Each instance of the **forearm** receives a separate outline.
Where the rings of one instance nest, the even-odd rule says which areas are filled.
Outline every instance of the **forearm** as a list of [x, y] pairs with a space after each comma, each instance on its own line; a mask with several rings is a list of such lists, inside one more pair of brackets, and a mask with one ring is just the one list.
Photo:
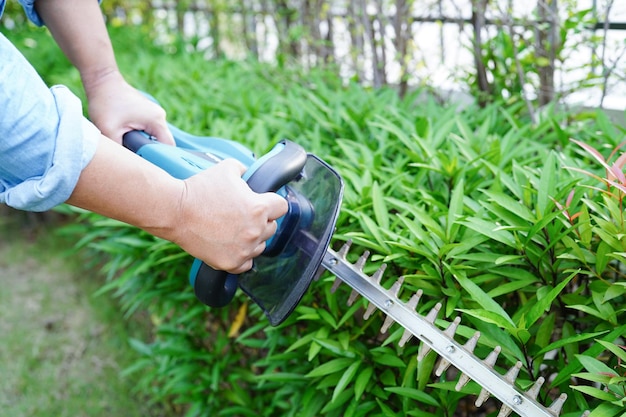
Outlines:
[[103, 136], [101, 136], [95, 156], [82, 172], [75, 188], [67, 203], [134, 225], [165, 239], [175, 240], [173, 226], [177, 221], [179, 205], [184, 186], [183, 182], [172, 177], [164, 171]]
[[35, 8], [59, 45], [68, 58], [79, 69], [87, 94], [91, 86], [110, 76], [120, 76], [113, 49], [98, 2], [94, 0], [36, 0]]

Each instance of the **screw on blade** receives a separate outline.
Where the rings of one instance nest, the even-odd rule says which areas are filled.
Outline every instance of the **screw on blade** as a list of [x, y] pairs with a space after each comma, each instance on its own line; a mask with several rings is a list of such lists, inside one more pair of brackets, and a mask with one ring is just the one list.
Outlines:
[[[418, 291], [406, 304], [397, 297], [400, 285], [395, 283], [389, 291], [380, 285], [382, 272], [378, 272], [371, 277], [363, 273], [363, 267], [369, 254], [362, 257], [354, 265], [345, 260], [350, 244], [345, 244], [338, 254], [328, 247], [322, 263], [324, 267], [347, 284], [368, 301], [368, 311], [363, 317], [369, 317], [377, 307], [405, 329], [400, 341], [402, 347], [413, 336], [422, 341], [417, 359], [422, 360], [429, 351], [433, 350], [440, 356], [450, 363], [440, 362], [438, 370], [443, 375], [447, 366], [455, 366], [459, 371], [460, 376], [455, 389], [460, 390], [469, 380], [473, 380], [491, 394], [482, 393], [478, 402], [482, 403], [491, 395], [503, 403], [499, 417], [508, 417], [513, 411], [522, 417], [557, 417], [565, 400], [564, 396], [559, 397], [549, 409], [535, 401], [544, 379], [539, 379], [528, 393], [524, 393], [515, 386], [515, 380], [522, 365], [517, 364], [504, 375], [500, 375], [494, 368], [501, 349], [497, 348], [483, 361], [474, 354], [481, 332], [476, 332], [462, 346], [454, 340], [458, 318], [444, 331], [434, 324], [442, 305], [438, 303], [425, 317], [416, 311], [422, 292]], [[387, 321], [383, 326], [388, 327], [392, 321]], [[588, 412], [581, 417], [588, 417]]]

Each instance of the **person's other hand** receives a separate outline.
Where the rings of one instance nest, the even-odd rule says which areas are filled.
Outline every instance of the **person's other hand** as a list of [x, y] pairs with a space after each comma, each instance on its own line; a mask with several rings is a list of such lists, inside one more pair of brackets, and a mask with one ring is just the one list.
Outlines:
[[115, 70], [98, 77], [87, 80], [84, 85], [87, 96], [89, 118], [99, 128], [103, 134], [117, 142], [122, 144], [122, 138], [124, 134], [132, 130], [142, 130], [155, 137], [162, 143], [173, 145], [174, 141], [173, 137], [167, 126], [165, 110], [160, 106], [149, 99], [127, 83], [119, 72]]
[[180, 210], [179, 221], [174, 230], [175, 236], [171, 239], [186, 251], [216, 269], [236, 273], [243, 273], [252, 267], [252, 259], [258, 256], [265, 250], [266, 242], [276, 231], [277, 225], [276, 220], [287, 212], [288, 206], [284, 198], [275, 193], [264, 193], [260, 194], [253, 192], [241, 177], [245, 170], [244, 166], [234, 159], [229, 159], [185, 180], [179, 204]]

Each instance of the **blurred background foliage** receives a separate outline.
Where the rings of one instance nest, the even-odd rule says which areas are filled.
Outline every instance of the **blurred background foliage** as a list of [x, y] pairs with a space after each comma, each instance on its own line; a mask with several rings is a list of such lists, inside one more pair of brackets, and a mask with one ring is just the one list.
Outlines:
[[[174, 125], [193, 134], [237, 139], [260, 155], [283, 137], [296, 141], [334, 166], [347, 182], [345, 196], [333, 246], [352, 239], [355, 245], [352, 261], [366, 249], [374, 253], [365, 271], [372, 274], [382, 263], [388, 264], [384, 286], [404, 275], [403, 300], [420, 288], [425, 295], [417, 310], [424, 314], [437, 302], [444, 302], [436, 323], [443, 328], [462, 311], [461, 343], [477, 329], [483, 334], [475, 353], [484, 358], [497, 344], [503, 349], [495, 369], [502, 374], [518, 360], [523, 364], [517, 385], [525, 391], [539, 376], [547, 379], [537, 399], [548, 406], [561, 392], [569, 395], [562, 415], [616, 416], [624, 413], [624, 261], [625, 248], [623, 149], [625, 129], [600, 109], [570, 109], [563, 100], [573, 86], [559, 90], [555, 75], [582, 39], [597, 53], [585, 65], [579, 88], [591, 86], [609, 89], [615, 80], [623, 80], [623, 57], [602, 55], [603, 31], [592, 31], [614, 4], [579, 11], [575, 2], [538, 1], [530, 21], [515, 20], [513, 10], [491, 1], [471, 1], [467, 20], [474, 40], [468, 45], [475, 63], [455, 75], [469, 99], [453, 100], [421, 74], [409, 51], [420, 46], [411, 34], [416, 25], [443, 20], [407, 12], [429, 2], [241, 1], [189, 2], [106, 1], [102, 3], [122, 71], [135, 86], [157, 97]], [[325, 275], [315, 282], [293, 315], [280, 327], [270, 327], [259, 309], [241, 294], [225, 309], [207, 309], [195, 300], [186, 278], [192, 260], [173, 244], [152, 237], [132, 227], [64, 206], [60, 211], [76, 220], [60, 230], [76, 240], [77, 255], [103, 272], [101, 296], [114, 295], [129, 318], [140, 311], [150, 316], [151, 336], [132, 338], [129, 343], [142, 357], [124, 372], [138, 376], [137, 391], [185, 416], [496, 416], [498, 403], [492, 399], [478, 411], [472, 403], [480, 388], [471, 383], [456, 393], [454, 370], [435, 378], [433, 354], [418, 362], [419, 341], [398, 347], [401, 330], [397, 325], [380, 335], [383, 313], [364, 321], [365, 300], [347, 307], [348, 288], [331, 291], [333, 278]], [[25, 23], [18, 8], [10, 3], [2, 27], [49, 83], [65, 83], [83, 97], [78, 74], [56, 49], [48, 33]], [[337, 19], [347, 22], [350, 46], [339, 57], [335, 39], [327, 36]], [[275, 42], [270, 56], [262, 38]], [[391, 76], [392, 60], [398, 62], [395, 80]], [[388, 39], [383, 26], [397, 30]]]

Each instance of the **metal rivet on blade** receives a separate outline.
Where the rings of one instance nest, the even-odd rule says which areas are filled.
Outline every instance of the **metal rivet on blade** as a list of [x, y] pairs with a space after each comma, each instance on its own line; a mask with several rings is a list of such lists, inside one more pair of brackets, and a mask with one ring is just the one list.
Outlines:
[[515, 395], [512, 400], [513, 404], [517, 405], [521, 405], [523, 401], [522, 397], [518, 395]]

